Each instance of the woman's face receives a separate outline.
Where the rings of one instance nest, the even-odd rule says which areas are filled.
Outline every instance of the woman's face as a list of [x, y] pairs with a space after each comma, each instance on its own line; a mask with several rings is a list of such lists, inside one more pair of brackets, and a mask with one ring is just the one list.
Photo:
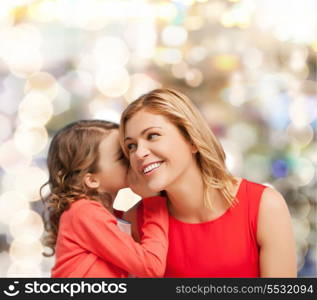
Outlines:
[[191, 166], [195, 163], [194, 152], [194, 147], [185, 139], [176, 126], [163, 116], [142, 110], [135, 114], [132, 118], [127, 121], [125, 135], [125, 147], [129, 155], [130, 162], [132, 169], [145, 179], [150, 189], [156, 191], [168, 190], [169, 187], [174, 185]]
[[112, 130], [101, 142], [99, 146], [99, 171], [97, 174], [98, 179], [100, 183], [99, 190], [111, 194], [113, 200], [119, 189], [127, 187], [126, 178], [127, 171], [127, 167], [124, 163], [123, 157], [124, 158], [119, 142], [119, 135], [118, 130]]

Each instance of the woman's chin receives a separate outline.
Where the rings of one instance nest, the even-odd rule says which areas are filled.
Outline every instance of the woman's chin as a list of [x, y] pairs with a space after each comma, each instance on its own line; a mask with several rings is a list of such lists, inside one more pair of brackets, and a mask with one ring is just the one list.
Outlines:
[[152, 182], [154, 183], [148, 183], [148, 188], [154, 192], [159, 193], [163, 190], [165, 190], [165, 185], [163, 184]]

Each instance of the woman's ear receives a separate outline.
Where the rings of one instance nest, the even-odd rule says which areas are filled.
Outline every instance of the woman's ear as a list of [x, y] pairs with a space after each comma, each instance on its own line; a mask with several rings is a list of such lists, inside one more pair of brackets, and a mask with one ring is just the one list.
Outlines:
[[196, 154], [198, 151], [197, 147], [192, 143], [191, 144], [191, 152], [194, 154]]
[[84, 175], [84, 183], [85, 183], [87, 187], [94, 189], [97, 189], [99, 187], [100, 183], [100, 182], [96, 175], [89, 173], [88, 173]]

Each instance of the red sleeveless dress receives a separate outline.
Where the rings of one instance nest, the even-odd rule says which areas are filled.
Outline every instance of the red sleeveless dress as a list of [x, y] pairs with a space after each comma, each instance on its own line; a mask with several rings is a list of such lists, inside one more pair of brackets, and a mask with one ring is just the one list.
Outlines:
[[[259, 277], [259, 249], [256, 237], [258, 213], [261, 196], [265, 186], [260, 184], [254, 183], [243, 179], [240, 184], [237, 194], [238, 202], [235, 206], [231, 207], [221, 216], [213, 220], [201, 223], [197, 223], [193, 224], [180, 221], [169, 215], [169, 247], [166, 266], [165, 277], [210, 277]], [[141, 235], [140, 226], [142, 223], [142, 209], [139, 207], [137, 215], [139, 231]]]

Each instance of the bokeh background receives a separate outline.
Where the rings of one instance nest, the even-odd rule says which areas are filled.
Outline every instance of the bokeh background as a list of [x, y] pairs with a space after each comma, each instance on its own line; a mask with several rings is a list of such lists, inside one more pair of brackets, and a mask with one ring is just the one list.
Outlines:
[[177, 0], [173, 1], [119, 0], [0, 0], [0, 256], [0, 277], [48, 277], [55, 258], [43, 258], [40, 240], [44, 230], [41, 218], [42, 204], [39, 200], [39, 188], [47, 179], [46, 158], [48, 146], [53, 134], [64, 125], [75, 120], [97, 118], [117, 121], [126, 105], [140, 95], [157, 87], [171, 87], [181, 90], [195, 102], [222, 143], [227, 154], [227, 164], [234, 174], [261, 183], [273, 186], [283, 194], [291, 212], [297, 247], [299, 277], [316, 277], [316, 177], [317, 149], [316, 138], [317, 116], [316, 62], [317, 44], [317, 0]]

